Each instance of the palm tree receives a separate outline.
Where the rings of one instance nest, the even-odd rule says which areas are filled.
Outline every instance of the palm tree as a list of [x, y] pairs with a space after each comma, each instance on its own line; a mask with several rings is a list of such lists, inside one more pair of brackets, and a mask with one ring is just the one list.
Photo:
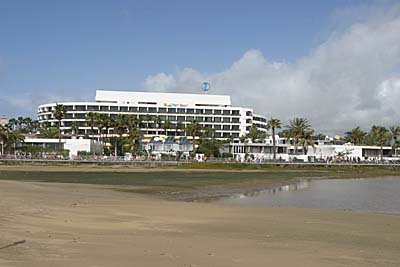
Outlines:
[[76, 121], [72, 121], [71, 124], [71, 126], [72, 136], [76, 137], [79, 129], [78, 125]]
[[93, 157], [95, 156], [94, 141], [94, 128], [98, 119], [99, 115], [99, 113], [94, 112], [90, 112], [85, 114], [85, 118], [89, 127], [91, 128], [91, 133], [90, 131], [91, 137], [90, 136], [91, 142], [91, 144], [92, 148], [91, 148], [93, 152]]
[[5, 125], [6, 126], [0, 125], [0, 136], [1, 150], [1, 154], [3, 157], [4, 153], [4, 148], [6, 141], [8, 129], [9, 128]]
[[392, 155], [395, 155], [396, 153], [396, 145], [398, 137], [400, 133], [400, 126], [392, 126], [389, 128], [392, 138], [393, 142], [392, 149]]
[[160, 116], [156, 116], [156, 118], [154, 120], [155, 125], [157, 129], [156, 134], [159, 135], [159, 133], [158, 129], [162, 127], [163, 123], [163, 122]]
[[267, 130], [271, 130], [272, 139], [273, 143], [273, 158], [275, 161], [276, 157], [276, 143], [275, 134], [275, 130], [281, 128], [282, 124], [280, 120], [278, 119], [272, 118], [267, 121], [267, 125], [266, 126]]
[[5, 125], [7, 126], [0, 126], [0, 141], [2, 146], [1, 151], [2, 149], [1, 154], [4, 155], [4, 148], [6, 148], [8, 154], [11, 154], [12, 150], [12, 148], [16, 146], [19, 142], [20, 143], [24, 142], [24, 136], [19, 131], [15, 130], [11, 130], [9, 125]]
[[295, 154], [299, 153], [298, 152], [298, 146], [300, 138], [304, 137], [305, 136], [307, 132], [312, 131], [311, 126], [308, 120], [304, 118], [299, 118], [295, 117], [295, 118], [289, 121], [289, 125], [286, 126], [287, 130], [288, 130], [287, 134], [288, 141], [291, 137], [294, 141], [294, 146]]
[[[119, 114], [115, 120], [114, 123], [113, 127], [114, 129], [114, 133], [116, 133], [117, 134], [120, 139], [129, 127], [130, 123], [129, 122], [129, 118], [127, 115], [123, 114]], [[115, 156], [118, 156], [118, 138], [116, 138], [115, 141]]]
[[368, 142], [369, 141], [371, 145], [375, 145], [380, 146], [380, 158], [382, 162], [383, 160], [383, 146], [387, 144], [389, 139], [389, 135], [388, 134], [389, 132], [385, 127], [381, 126], [373, 125], [371, 128], [368, 138]]
[[17, 118], [17, 130], [21, 132], [21, 131], [23, 127], [23, 123], [24, 125], [25, 121], [24, 117], [21, 116]]
[[97, 122], [100, 115], [96, 112], [90, 112], [85, 114], [85, 118], [89, 127], [91, 128], [91, 133], [90, 131], [91, 139], [95, 138], [94, 137], [94, 129], [96, 126], [96, 122]]
[[24, 127], [21, 130], [21, 132], [27, 133], [31, 133], [32, 131], [31, 132], [31, 127], [33, 120], [29, 117], [25, 117], [27, 118], [23, 118], [23, 123]]
[[[113, 122], [109, 115], [105, 114], [102, 114], [101, 119], [102, 117], [104, 127], [105, 129], [105, 142], [108, 142], [108, 138], [109, 130], [112, 126], [113, 124]], [[104, 141], [103, 144], [104, 146]]]
[[246, 136], [248, 139], [249, 137], [254, 144], [257, 140], [260, 140], [265, 139], [266, 135], [266, 134], [258, 129], [256, 125], [252, 125], [250, 128], [249, 132]]
[[152, 115], [146, 114], [145, 119], [147, 127], [147, 134], [149, 134], [150, 122], [154, 120], [153, 119], [151, 116]]
[[364, 143], [365, 142], [365, 138], [367, 135], [367, 133], [361, 130], [361, 129], [358, 125], [355, 129], [354, 127], [351, 131], [345, 133], [346, 135], [345, 140], [354, 144], [355, 145], [360, 145]]
[[58, 134], [58, 127], [52, 126], [51, 127], [51, 123], [47, 121], [43, 122], [39, 125], [39, 135], [37, 136], [44, 138], [57, 138]]
[[38, 131], [40, 127], [39, 128], [39, 124], [38, 120], [32, 120], [30, 123], [28, 131], [31, 133], [32, 133], [36, 134]]
[[59, 136], [59, 144], [60, 154], [62, 149], [61, 144], [61, 122], [64, 118], [67, 111], [65, 106], [61, 104], [56, 104], [54, 111], [53, 109], [53, 114], [54, 118], [58, 120]]
[[161, 125], [163, 129], [166, 136], [168, 136], [168, 132], [167, 132], [168, 130], [173, 128], [173, 125], [171, 121], [167, 120]]
[[13, 118], [10, 118], [8, 122], [8, 124], [7, 124], [10, 129], [11, 130], [15, 130], [18, 124], [18, 123], [17, 119]]
[[175, 125], [175, 136], [178, 136], [178, 131], [184, 131], [185, 127], [183, 123], [179, 121], [179, 123], [178, 121]]
[[299, 138], [299, 142], [300, 144], [303, 148], [303, 155], [306, 155], [308, 150], [309, 145], [310, 146], [314, 147], [315, 146], [314, 141], [313, 135], [314, 131], [312, 130], [306, 130], [308, 131], [304, 131], [303, 135]]
[[196, 146], [196, 136], [200, 136], [202, 132], [203, 128], [196, 120], [192, 120], [186, 127], [186, 130], [188, 135], [192, 136], [193, 140], [193, 154], [195, 154]]
[[139, 152], [140, 148], [139, 149], [140, 140], [143, 136], [143, 134], [138, 126], [138, 124], [132, 124], [129, 129], [128, 134], [128, 138], [130, 146], [130, 151], [131, 149], [132, 153], [136, 154]]

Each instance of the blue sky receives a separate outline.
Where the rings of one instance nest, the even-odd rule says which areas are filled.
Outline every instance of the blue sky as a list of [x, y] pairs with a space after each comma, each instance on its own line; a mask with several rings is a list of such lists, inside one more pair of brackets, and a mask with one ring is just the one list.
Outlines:
[[[143, 90], [143, 81], [159, 73], [171, 74], [186, 68], [194, 69], [205, 76], [225, 72], [248, 51], [254, 49], [258, 51], [270, 62], [291, 63], [300, 61], [308, 57], [338, 29], [342, 26], [338, 18], [343, 10], [362, 8], [369, 4], [377, 7], [377, 2], [341, 0], [331, 1], [312, 0], [308, 1], [143, 1], [89, 1], [68, 1], [52, 0], [44, 1], [0, 0], [0, 112], [9, 116], [26, 115], [35, 116], [36, 104], [42, 101], [69, 99], [93, 99], [95, 89]], [[384, 1], [387, 7], [392, 1]], [[20, 100], [27, 97], [31, 102]]]

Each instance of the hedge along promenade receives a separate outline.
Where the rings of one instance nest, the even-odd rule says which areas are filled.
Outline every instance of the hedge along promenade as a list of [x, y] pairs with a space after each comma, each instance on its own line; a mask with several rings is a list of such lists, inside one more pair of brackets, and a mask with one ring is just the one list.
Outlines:
[[95, 165], [121, 165], [143, 167], [172, 167], [194, 169], [261, 169], [273, 167], [298, 167], [302, 168], [307, 167], [324, 167], [328, 168], [337, 167], [349, 168], [360, 167], [400, 168], [400, 163], [335, 163], [301, 162], [288, 162], [282, 161], [276, 162], [270, 161], [257, 163], [251, 162], [242, 163], [225, 161], [194, 162], [190, 161], [189, 162], [183, 161], [150, 161], [128, 160], [59, 160], [55, 159], [51, 160], [43, 159], [0, 159], [0, 165], [37, 164], [64, 165], [94, 164]]

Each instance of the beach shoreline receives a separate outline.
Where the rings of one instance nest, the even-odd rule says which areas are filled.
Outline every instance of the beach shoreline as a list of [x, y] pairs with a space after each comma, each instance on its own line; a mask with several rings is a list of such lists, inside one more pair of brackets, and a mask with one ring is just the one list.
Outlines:
[[264, 266], [268, 264], [278, 266], [398, 266], [400, 262], [398, 251], [400, 244], [400, 216], [341, 211], [332, 211], [309, 209], [243, 206], [237, 205], [223, 205], [211, 203], [191, 203], [179, 201], [166, 201], [153, 196], [115, 191], [98, 185], [0, 181], [0, 207], [1, 221], [0, 248], [21, 241], [25, 241], [0, 250], [0, 266], [128, 266], [134, 264], [140, 266]]

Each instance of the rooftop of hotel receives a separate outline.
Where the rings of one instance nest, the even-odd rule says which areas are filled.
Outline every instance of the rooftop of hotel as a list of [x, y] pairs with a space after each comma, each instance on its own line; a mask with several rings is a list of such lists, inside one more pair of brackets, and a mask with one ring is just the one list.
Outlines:
[[154, 104], [160, 106], [192, 106], [231, 106], [231, 101], [230, 96], [222, 95], [193, 94], [175, 93], [146, 92], [117, 91], [100, 90], [96, 90], [96, 96], [95, 98], [96, 102], [106, 102], [122, 104]]

